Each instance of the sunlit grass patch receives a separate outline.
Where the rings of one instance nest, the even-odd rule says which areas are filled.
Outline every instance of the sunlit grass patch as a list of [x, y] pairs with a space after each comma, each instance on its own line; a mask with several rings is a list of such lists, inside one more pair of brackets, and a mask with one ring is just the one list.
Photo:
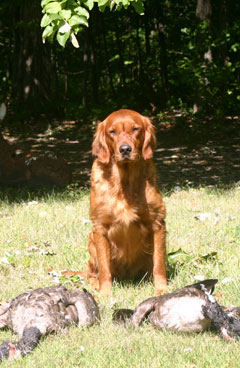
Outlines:
[[[55, 367], [137, 367], [218, 367], [238, 367], [239, 342], [227, 343], [211, 331], [200, 334], [179, 334], [168, 331], [158, 331], [146, 322], [138, 329], [113, 324], [111, 319], [114, 308], [125, 307], [133, 308], [146, 298], [153, 295], [154, 289], [151, 281], [143, 279], [137, 283], [114, 281], [112, 298], [103, 298], [93, 291], [100, 306], [102, 320], [100, 325], [85, 329], [73, 327], [56, 335], [46, 337], [30, 355], [19, 361], [11, 362], [11, 367]], [[77, 277], [56, 277], [49, 271], [74, 270], [84, 270], [88, 260], [87, 242], [91, 224], [89, 220], [89, 192], [70, 188], [61, 192], [54, 191], [37, 193], [18, 190], [7, 190], [0, 195], [0, 300], [5, 301], [31, 288], [52, 285], [56, 282], [61, 282], [70, 288], [85, 286], [92, 291], [88, 284]], [[223, 305], [240, 304], [239, 271], [240, 219], [239, 209], [240, 191], [238, 187], [227, 190], [220, 190], [215, 188], [181, 189], [164, 196], [167, 209], [167, 239], [169, 290], [172, 291], [179, 287], [195, 282], [201, 278], [218, 278], [219, 282], [216, 287], [217, 300]], [[5, 339], [16, 339], [9, 331], [0, 331], [1, 341]], [[9, 362], [3, 362], [1, 366], [9, 366]]]

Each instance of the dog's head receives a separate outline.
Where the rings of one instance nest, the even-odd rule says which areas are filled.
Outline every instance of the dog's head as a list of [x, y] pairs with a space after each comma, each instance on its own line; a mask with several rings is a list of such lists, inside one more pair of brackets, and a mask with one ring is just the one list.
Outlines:
[[92, 150], [93, 155], [97, 156], [98, 160], [103, 163], [108, 164], [112, 158], [118, 163], [138, 160], [142, 157], [146, 160], [152, 158], [156, 144], [156, 140], [153, 126], [149, 119], [132, 110], [122, 109], [112, 113], [102, 122], [98, 126], [93, 143]]

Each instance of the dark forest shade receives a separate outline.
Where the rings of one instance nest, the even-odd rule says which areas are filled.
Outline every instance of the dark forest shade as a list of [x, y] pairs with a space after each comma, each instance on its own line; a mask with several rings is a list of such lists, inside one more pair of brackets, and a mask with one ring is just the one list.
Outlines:
[[0, 39], [1, 66], [0, 71], [0, 91], [2, 100], [8, 100], [18, 113], [25, 109], [28, 115], [34, 112], [60, 111], [62, 115], [66, 111], [75, 118], [83, 107], [90, 109], [95, 108], [109, 110], [122, 107], [133, 108], [143, 111], [145, 109], [156, 112], [167, 107], [207, 112], [211, 114], [235, 114], [239, 112], [240, 92], [240, 74], [239, 51], [240, 27], [239, 23], [240, 11], [240, 2], [221, 0], [217, 2], [210, 0], [206, 1], [198, 0], [188, 2], [159, 0], [146, 0], [145, 5], [145, 13], [141, 16], [136, 13], [133, 7], [119, 11], [110, 11], [107, 7], [103, 13], [96, 6], [90, 11], [89, 28], [82, 26], [82, 30], [77, 36], [80, 48], [75, 49], [69, 41], [64, 49], [54, 40], [51, 45], [48, 41], [42, 45], [41, 36], [42, 30], [40, 26], [42, 14], [39, 0], [18, 1], [11, 4], [5, 0], [0, 5], [1, 28]]

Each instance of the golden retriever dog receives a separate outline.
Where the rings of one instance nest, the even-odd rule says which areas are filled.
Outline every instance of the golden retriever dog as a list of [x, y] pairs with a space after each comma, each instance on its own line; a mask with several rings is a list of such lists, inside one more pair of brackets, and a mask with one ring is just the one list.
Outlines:
[[93, 224], [89, 239], [89, 251], [90, 257], [87, 272], [87, 280], [104, 295], [111, 295], [112, 281], [114, 277], [121, 279], [134, 279], [138, 277], [153, 276], [156, 296], [160, 294], [167, 288], [165, 257], [166, 253], [165, 240], [165, 207], [160, 193], [157, 187], [155, 166], [152, 160], [153, 154], [156, 144], [156, 140], [153, 126], [149, 119], [132, 110], [121, 109], [112, 113], [102, 122], [98, 125], [92, 148], [92, 152], [96, 159], [93, 164], [91, 178], [90, 214]]

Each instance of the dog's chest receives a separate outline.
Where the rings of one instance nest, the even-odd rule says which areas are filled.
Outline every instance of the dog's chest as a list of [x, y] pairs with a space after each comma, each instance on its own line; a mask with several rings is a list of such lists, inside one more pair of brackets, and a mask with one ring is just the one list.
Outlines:
[[149, 247], [152, 230], [151, 221], [149, 217], [149, 211], [147, 203], [143, 205], [136, 200], [129, 201], [124, 198], [114, 196], [110, 198], [109, 203], [104, 204], [105, 208], [102, 212], [104, 216], [108, 216], [102, 221], [111, 224], [108, 231], [108, 237], [112, 245], [112, 248], [116, 247], [118, 255], [120, 256], [122, 250], [125, 255], [131, 253], [134, 257], [134, 252], [138, 253], [142, 253], [144, 249]]
[[[101, 214], [107, 216], [111, 224], [114, 223], [122, 224], [122, 226], [127, 226], [133, 223], [139, 222], [147, 222], [149, 215], [149, 205], [144, 194], [134, 193], [130, 195], [127, 195], [120, 192], [116, 193], [114, 190], [109, 190], [107, 197], [104, 195], [100, 196], [101, 200], [101, 205], [98, 205], [98, 208], [101, 208]], [[144, 200], [141, 199], [144, 198]]]
[[112, 205], [110, 210], [111, 212], [112, 217], [115, 223], [116, 221], [119, 225], [122, 224], [122, 226], [127, 226], [131, 224], [132, 223], [141, 221], [142, 214], [142, 210], [143, 210], [136, 201], [131, 201], [131, 203], [123, 198], [115, 198]]
[[140, 260], [145, 259], [145, 263], [148, 255], [152, 256], [152, 250], [153, 246], [152, 241], [152, 230], [145, 224], [141, 220], [137, 214], [126, 213], [122, 212], [122, 217], [114, 221], [109, 229], [108, 234], [108, 238], [110, 242], [111, 246], [111, 258], [124, 265], [132, 265], [140, 262], [138, 267], [142, 268]]

